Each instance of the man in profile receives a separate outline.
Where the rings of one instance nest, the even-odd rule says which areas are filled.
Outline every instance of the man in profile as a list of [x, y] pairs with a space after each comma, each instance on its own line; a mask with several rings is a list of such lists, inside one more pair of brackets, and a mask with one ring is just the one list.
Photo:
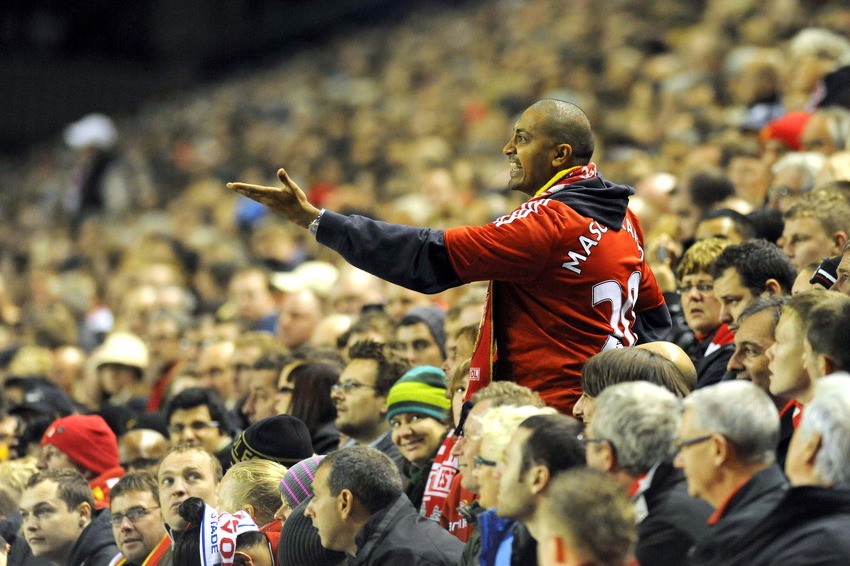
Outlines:
[[327, 456], [318, 467], [313, 484], [314, 495], [303, 514], [312, 521], [320, 537], [322, 546], [331, 550], [344, 551], [349, 557], [348, 564], [357, 565], [453, 566], [458, 563], [463, 544], [434, 522], [420, 515], [403, 492], [401, 478], [393, 462], [385, 455], [370, 447], [357, 446], [340, 449]]
[[513, 381], [537, 391], [548, 404], [568, 414], [580, 396], [580, 368], [587, 359], [601, 350], [666, 338], [671, 326], [663, 296], [644, 257], [643, 236], [635, 215], [627, 207], [633, 188], [604, 181], [590, 160], [594, 150], [594, 138], [589, 119], [576, 105], [548, 98], [534, 104], [521, 115], [503, 152], [511, 165], [509, 187], [530, 197], [521, 207], [483, 227], [459, 227], [446, 230], [423, 229], [383, 223], [356, 215], [344, 216], [313, 206], [284, 170], [278, 171], [283, 189], [230, 182], [227, 187], [263, 204], [314, 234], [319, 242], [337, 251], [353, 265], [396, 284], [424, 293], [435, 293], [473, 281], [493, 281], [471, 367], [469, 396], [494, 378]]

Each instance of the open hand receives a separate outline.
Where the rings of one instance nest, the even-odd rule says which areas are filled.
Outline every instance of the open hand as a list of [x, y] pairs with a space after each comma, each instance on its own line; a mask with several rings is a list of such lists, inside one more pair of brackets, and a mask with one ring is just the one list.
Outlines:
[[284, 169], [279, 169], [278, 176], [284, 187], [269, 187], [237, 182], [226, 183], [227, 188], [245, 196], [267, 207], [273, 211], [285, 217], [294, 223], [305, 228], [318, 216], [320, 210], [308, 202], [305, 194], [289, 176]]

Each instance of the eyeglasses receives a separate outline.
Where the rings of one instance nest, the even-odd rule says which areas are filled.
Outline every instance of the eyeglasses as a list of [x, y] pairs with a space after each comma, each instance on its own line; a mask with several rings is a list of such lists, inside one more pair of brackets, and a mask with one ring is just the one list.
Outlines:
[[616, 447], [614, 443], [610, 439], [602, 438], [589, 438], [583, 433], [579, 433], [576, 438], [581, 446], [586, 449], [588, 444], [595, 443], [607, 443], [610, 447], [613, 453], [616, 455]]
[[675, 451], [676, 453], [680, 452], [682, 448], [690, 446], [704, 442], [712, 438], [714, 434], [709, 434], [707, 435], [701, 436], [689, 439], [676, 441], [674, 445]]
[[278, 388], [278, 392], [282, 394], [293, 394], [294, 392], [294, 387], [284, 386], [282, 387]]
[[207, 422], [201, 421], [193, 421], [187, 425], [185, 424], [179, 423], [168, 426], [168, 431], [173, 434], [180, 434], [184, 432], [189, 427], [192, 431], [199, 432], [209, 428], [219, 427], [220, 423], [217, 421], [211, 421]]
[[688, 292], [694, 288], [700, 293], [705, 293], [712, 292], [714, 288], [712, 283], [684, 283], [679, 285], [676, 289], [679, 294], [684, 294]]
[[498, 464], [498, 462], [491, 460], [485, 459], [480, 456], [476, 456], [473, 461], [476, 467], [484, 466], [491, 467], [496, 467]]
[[126, 514], [115, 513], [111, 515], [110, 520], [111, 524], [116, 527], [121, 525], [125, 516], [131, 523], [135, 523], [144, 517], [151, 511], [158, 509], [160, 507], [148, 508], [135, 507], [128, 510]]
[[365, 384], [353, 381], [347, 381], [345, 382], [341, 382], [333, 385], [331, 389], [331, 393], [338, 393], [347, 394], [353, 391], [358, 388], [365, 387], [373, 389], [377, 388], [374, 386]]

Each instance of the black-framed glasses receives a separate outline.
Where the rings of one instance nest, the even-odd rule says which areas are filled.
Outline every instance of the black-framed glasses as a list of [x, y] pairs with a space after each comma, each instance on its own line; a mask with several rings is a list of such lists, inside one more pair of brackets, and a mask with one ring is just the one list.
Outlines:
[[473, 461], [476, 467], [484, 466], [491, 467], [496, 467], [498, 464], [498, 462], [491, 460], [486, 459], [480, 456], [476, 456]]
[[282, 394], [293, 394], [295, 389], [293, 387], [287, 386], [283, 386], [279, 388], [278, 387], [278, 392]]
[[331, 391], [333, 393], [338, 393], [347, 394], [359, 388], [364, 387], [373, 389], [377, 389], [375, 386], [357, 382], [355, 381], [347, 381], [343, 382], [337, 383], [332, 386]]
[[688, 293], [691, 289], [695, 288], [700, 293], [705, 293], [712, 292], [714, 289], [713, 283], [702, 283], [698, 282], [696, 283], [683, 283], [676, 287], [677, 292], [680, 294], [684, 294]]
[[675, 442], [674, 447], [676, 453], [680, 452], [683, 448], [705, 442], [713, 437], [713, 434], [709, 434], [701, 436], [683, 440], [679, 440]]
[[195, 432], [199, 432], [209, 428], [219, 427], [219, 421], [194, 421], [188, 424], [177, 423], [168, 426], [168, 431], [173, 434], [179, 434], [183, 432], [188, 428]]
[[115, 513], [110, 516], [110, 521], [113, 526], [120, 526], [125, 516], [131, 523], [135, 523], [144, 517], [151, 511], [159, 509], [159, 507], [149, 508], [135, 507], [128, 510], [126, 514]]

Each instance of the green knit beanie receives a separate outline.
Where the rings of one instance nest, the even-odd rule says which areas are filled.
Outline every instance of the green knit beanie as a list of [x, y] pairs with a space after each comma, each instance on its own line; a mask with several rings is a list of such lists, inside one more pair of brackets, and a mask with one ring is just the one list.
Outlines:
[[430, 366], [418, 366], [405, 373], [390, 390], [387, 399], [388, 408], [387, 415], [387, 421], [401, 413], [412, 413], [424, 415], [441, 421], [445, 419], [447, 410], [452, 402], [444, 396], [447, 384], [444, 372], [438, 368]]

